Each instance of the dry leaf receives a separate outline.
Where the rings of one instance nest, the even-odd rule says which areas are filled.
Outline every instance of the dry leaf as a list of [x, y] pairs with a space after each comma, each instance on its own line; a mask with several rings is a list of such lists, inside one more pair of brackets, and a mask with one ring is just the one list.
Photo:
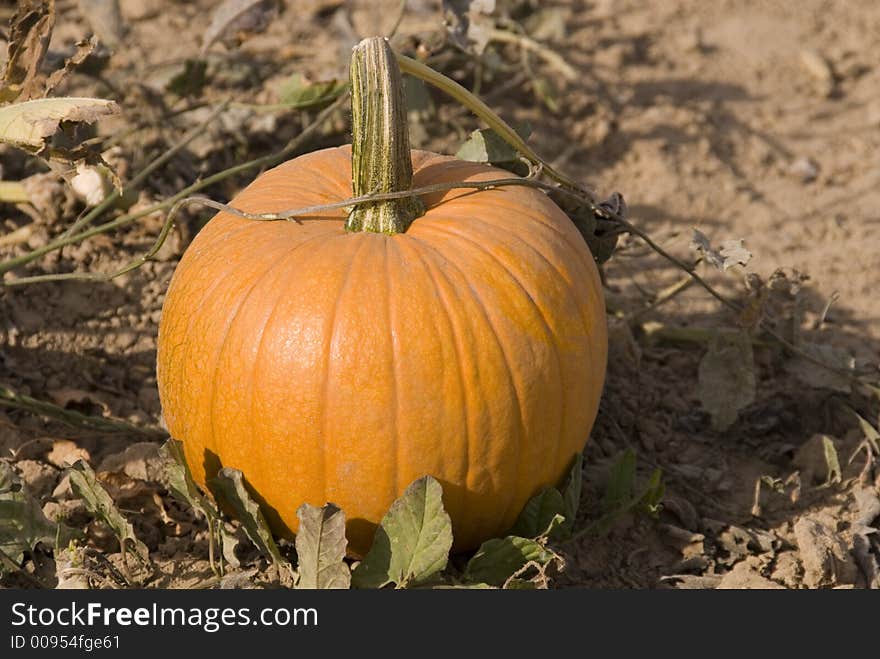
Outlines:
[[49, 95], [60, 83], [64, 81], [73, 70], [80, 64], [88, 58], [97, 46], [97, 40], [94, 36], [87, 40], [80, 41], [76, 44], [77, 48], [74, 54], [65, 60], [63, 67], [55, 71], [51, 74], [46, 82], [44, 91], [44, 95]]
[[89, 452], [72, 441], [63, 439], [53, 441], [52, 448], [46, 458], [50, 463], [59, 468], [65, 468], [73, 465], [76, 461], [81, 459], [87, 462], [90, 460]]
[[164, 477], [166, 461], [164, 457], [160, 452], [160, 448], [158, 444], [150, 442], [140, 442], [128, 446], [124, 451], [107, 456], [102, 462], [97, 471], [102, 474], [106, 472], [113, 473], [122, 473], [132, 479], [147, 481], [162, 482]]
[[55, 0], [19, 0], [18, 7], [10, 22], [6, 67], [0, 85], [0, 102], [11, 101], [17, 99], [26, 100], [44, 95], [38, 72], [47, 51], [55, 21]]
[[87, 409], [90, 405], [100, 407], [101, 411], [104, 415], [110, 415], [110, 407], [105, 400], [93, 392], [72, 388], [63, 388], [48, 391], [49, 395], [55, 402], [59, 406], [70, 409], [80, 409], [85, 405]]
[[713, 428], [723, 432], [735, 422], [740, 411], [755, 400], [756, 382], [752, 344], [749, 335], [742, 331], [719, 331], [712, 334], [707, 352], [700, 363], [698, 378], [698, 395], [703, 406], [711, 415]]
[[[851, 380], [844, 374], [818, 365], [799, 355], [794, 355], [785, 365], [785, 370], [809, 386], [822, 389], [829, 389], [845, 393], [849, 393], [851, 389]], [[846, 351], [827, 344], [802, 343], [798, 346], [802, 351], [817, 361], [844, 372], [851, 371], [855, 368], [855, 359]]]
[[101, 99], [66, 97], [35, 100], [0, 107], [0, 142], [5, 142], [30, 151], [39, 152], [46, 146], [46, 141], [58, 131], [62, 122], [81, 123], [92, 123], [104, 116], [117, 113], [119, 109], [115, 102]]
[[794, 533], [804, 570], [804, 584], [810, 588], [854, 583], [856, 576], [856, 566], [853, 558], [837, 530], [837, 520], [827, 512], [802, 516], [794, 525]]
[[723, 241], [717, 250], [713, 248], [707, 236], [698, 230], [694, 228], [690, 247], [701, 254], [706, 262], [719, 270], [724, 271], [735, 265], [746, 266], [753, 255], [744, 246], [743, 239], [735, 239]]

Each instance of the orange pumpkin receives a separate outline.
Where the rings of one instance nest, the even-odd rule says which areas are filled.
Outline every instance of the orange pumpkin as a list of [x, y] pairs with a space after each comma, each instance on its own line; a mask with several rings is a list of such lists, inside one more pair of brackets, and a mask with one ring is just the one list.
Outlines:
[[[425, 212], [399, 234], [347, 230], [344, 211], [326, 211], [299, 221], [254, 221], [219, 212], [196, 237], [179, 264], [168, 290], [159, 331], [157, 382], [170, 435], [183, 441], [187, 461], [201, 485], [222, 466], [240, 468], [276, 532], [288, 536], [297, 532], [297, 506], [333, 502], [347, 513], [349, 546], [358, 555], [369, 549], [377, 522], [410, 482], [429, 473], [441, 482], [458, 549], [472, 548], [509, 528], [529, 498], [545, 486], [557, 484], [585, 442], [595, 418], [604, 377], [607, 345], [603, 298], [597, 268], [577, 228], [543, 193], [524, 186], [479, 191], [453, 190], [423, 197]], [[262, 174], [230, 203], [234, 207], [254, 214], [338, 202], [353, 196], [350, 147], [311, 152]], [[491, 167], [415, 150], [412, 154], [413, 186], [510, 176]]]

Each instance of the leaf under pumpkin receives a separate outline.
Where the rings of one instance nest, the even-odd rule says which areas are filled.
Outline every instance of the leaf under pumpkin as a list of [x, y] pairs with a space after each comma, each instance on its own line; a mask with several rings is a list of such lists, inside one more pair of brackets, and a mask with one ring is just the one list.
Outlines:
[[250, 539], [263, 555], [278, 566], [289, 566], [278, 549], [268, 525], [258, 505], [253, 499], [245, 486], [244, 477], [240, 470], [224, 467], [208, 482], [215, 494], [222, 498], [232, 509]]
[[500, 587], [530, 562], [544, 566], [554, 557], [553, 553], [533, 539], [514, 536], [492, 539], [484, 542], [476, 553], [467, 564], [464, 574], [465, 581], [469, 583], [483, 583]]
[[350, 587], [351, 577], [350, 569], [344, 561], [347, 543], [345, 536], [345, 513], [333, 504], [327, 504], [320, 508], [304, 503], [296, 512], [300, 522], [296, 538], [296, 546], [298, 562], [296, 589], [346, 589]]
[[382, 520], [370, 551], [353, 572], [352, 583], [356, 588], [379, 588], [392, 583], [399, 587], [422, 583], [435, 576], [446, 567], [453, 539], [451, 521], [443, 506], [442, 497], [442, 487], [434, 477], [426, 476], [417, 480], [409, 486], [401, 497], [394, 502]]

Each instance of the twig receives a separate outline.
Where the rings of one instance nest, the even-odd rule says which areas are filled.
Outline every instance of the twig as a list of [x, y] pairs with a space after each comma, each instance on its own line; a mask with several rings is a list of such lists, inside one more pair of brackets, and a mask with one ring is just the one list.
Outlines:
[[405, 191], [360, 196], [326, 204], [294, 209], [277, 213], [248, 213], [223, 203], [199, 196], [186, 197], [177, 201], [171, 208], [159, 234], [147, 252], [131, 261], [121, 268], [113, 272], [62, 273], [39, 275], [14, 279], [4, 282], [8, 286], [15, 286], [66, 280], [89, 281], [108, 281], [127, 273], [140, 267], [152, 259], [161, 247], [173, 226], [176, 215], [184, 205], [199, 204], [246, 219], [256, 221], [280, 221], [289, 220], [296, 221], [300, 218], [324, 211], [350, 207], [361, 204], [413, 196], [418, 196], [458, 189], [469, 189], [468, 195], [478, 191], [494, 189], [504, 186], [547, 186], [530, 178], [512, 177], [485, 181], [454, 183], [440, 183]]
[[563, 57], [546, 46], [524, 35], [498, 29], [491, 29], [488, 34], [488, 40], [515, 44], [525, 50], [533, 52], [559, 72], [567, 81], [575, 81], [578, 77], [578, 73]]
[[157, 428], [138, 426], [122, 420], [87, 415], [44, 401], [39, 400], [23, 394], [18, 393], [6, 387], [0, 387], [0, 406], [13, 408], [52, 418], [75, 427], [83, 427], [103, 432], [126, 433], [135, 433], [157, 439], [166, 437], [167, 433]]
[[694, 280], [689, 274], [658, 293], [654, 300], [648, 305], [625, 316], [626, 322], [631, 323], [635, 322], [647, 313], [657, 308], [663, 304], [671, 300], [694, 284]]
[[390, 29], [387, 36], [389, 40], [396, 34], [404, 18], [406, 11], [407, 0], [400, 0], [398, 6], [395, 20]]
[[[669, 325], [656, 321], [649, 321], [640, 325], [645, 337], [653, 341], [662, 342], [707, 345], [718, 332], [739, 332], [740, 330], [725, 328], [686, 327]], [[750, 335], [750, 341], [754, 347], [769, 347], [773, 344]]]
[[18, 228], [6, 234], [0, 236], [0, 247], [10, 245], [15, 245], [24, 242], [26, 242], [31, 235], [33, 223]]
[[[348, 95], [343, 93], [336, 101], [319, 113], [315, 120], [281, 150], [226, 169], [191, 185], [165, 200], [134, 213], [130, 213], [77, 234], [57, 239], [24, 255], [0, 263], [0, 274], [37, 259], [62, 247], [80, 242], [88, 238], [128, 224], [143, 217], [172, 207], [177, 201], [213, 184], [244, 171], [274, 164], [283, 160], [296, 150], [315, 133], [321, 124], [346, 102]], [[3, 280], [3, 285], [9, 285], [13, 282]]]
[[538, 155], [509, 125], [481, 100], [459, 84], [418, 61], [397, 53], [397, 59], [402, 72], [413, 75], [438, 88], [469, 109], [481, 119], [495, 132], [505, 140], [510, 146], [535, 164], [541, 164], [545, 174], [565, 187], [578, 192], [582, 200], [586, 199], [592, 208], [596, 208], [597, 202], [593, 193], [578, 182], [557, 171], [545, 160]]
[[13, 204], [22, 203], [27, 203], [29, 200], [26, 190], [20, 181], [0, 181], [0, 202]]

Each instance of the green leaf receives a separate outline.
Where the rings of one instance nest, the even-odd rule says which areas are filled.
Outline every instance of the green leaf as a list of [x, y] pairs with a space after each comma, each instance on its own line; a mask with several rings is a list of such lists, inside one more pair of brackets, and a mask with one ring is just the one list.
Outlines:
[[245, 532], [257, 548], [265, 557], [278, 566], [290, 566], [281, 555], [263, 514], [258, 505], [253, 499], [247, 489], [242, 472], [236, 469], [224, 467], [208, 482], [216, 495], [223, 499], [233, 511]]
[[120, 109], [113, 101], [91, 98], [65, 97], [43, 99], [11, 104], [0, 107], [0, 141], [34, 152], [41, 150], [45, 145], [47, 140], [57, 132], [62, 122], [81, 123], [92, 123], [104, 116], [117, 113]]
[[107, 524], [119, 540], [121, 551], [133, 553], [144, 564], [149, 564], [149, 552], [145, 544], [137, 538], [131, 524], [120, 512], [109, 494], [99, 482], [92, 468], [82, 460], [78, 460], [67, 471], [72, 489], [76, 495], [81, 498], [87, 510]]
[[426, 476], [417, 480], [408, 487], [402, 496], [395, 501], [383, 518], [375, 536], [372, 548], [353, 572], [352, 583], [356, 588], [379, 588], [392, 583], [400, 587], [423, 583], [443, 570], [446, 566], [453, 539], [451, 521], [443, 506], [442, 497], [442, 486], [432, 477]]
[[279, 93], [280, 104], [295, 109], [307, 108], [331, 102], [347, 90], [348, 86], [347, 82], [335, 79], [316, 82], [308, 82], [301, 74], [295, 73], [280, 86]]
[[[0, 461], [0, 551], [8, 557], [15, 565], [19, 565], [23, 559], [25, 552], [30, 552], [37, 544], [42, 542], [50, 547], [54, 546], [58, 527], [44, 515], [38, 501], [24, 489], [11, 465], [4, 461]], [[0, 574], [5, 571], [4, 564], [0, 564]]]
[[463, 576], [466, 582], [483, 583], [500, 587], [528, 563], [533, 561], [544, 566], [554, 555], [539, 543], [531, 539], [515, 536], [508, 536], [500, 539], [494, 539], [484, 542], [466, 566]]
[[348, 565], [344, 561], [347, 543], [345, 535], [345, 517], [343, 511], [331, 503], [320, 508], [304, 503], [297, 512], [300, 523], [296, 539], [296, 547], [298, 559], [298, 577], [296, 583], [297, 589], [346, 589], [350, 587], [351, 575]]
[[[472, 132], [456, 153], [456, 157], [463, 160], [489, 164], [503, 168], [520, 175], [527, 175], [528, 167], [520, 160], [519, 155], [504, 139], [491, 129], [479, 129]], [[530, 131], [529, 126], [515, 128], [517, 132], [525, 139]]]
[[565, 504], [562, 494], [554, 488], [546, 488], [537, 495], [530, 499], [520, 514], [516, 522], [509, 532], [510, 535], [531, 538], [536, 538], [548, 536], [554, 530], [567, 521], [564, 516]]
[[822, 435], [823, 452], [827, 467], [827, 477], [824, 486], [842, 482], [842, 471], [840, 466], [838, 454], [835, 446], [832, 440], [828, 436]]
[[866, 440], [870, 445], [875, 454], [880, 454], [880, 432], [872, 426], [869, 422], [856, 412], [852, 410], [857, 419], [863, 434]]
[[652, 473], [641, 495], [638, 500], [637, 507], [649, 514], [654, 515], [659, 513], [663, 497], [665, 493], [665, 486], [662, 481], [662, 470], [657, 467]]
[[606, 488], [601, 504], [602, 510], [607, 513], [619, 510], [632, 502], [635, 485], [636, 465], [636, 455], [632, 449], [626, 448], [611, 467]]
[[462, 145], [455, 155], [460, 159], [475, 162], [494, 164], [515, 162], [518, 158], [517, 152], [495, 132], [490, 129], [479, 129], [472, 132], [469, 137]]
[[563, 515], [565, 520], [559, 531], [560, 537], [564, 539], [569, 537], [573, 531], [580, 505], [582, 490], [583, 458], [583, 453], [578, 453], [575, 457], [567, 480], [562, 492], [563, 500]]
[[640, 492], [636, 495], [636, 456], [634, 451], [628, 448], [622, 452], [610, 470], [608, 481], [601, 505], [604, 514], [588, 528], [598, 535], [603, 535], [609, 531], [615, 522], [625, 514], [636, 511], [645, 512], [652, 515], [658, 512], [666, 489], [662, 481], [662, 470], [655, 469]]
[[208, 81], [207, 74], [207, 64], [204, 60], [189, 59], [184, 62], [183, 70], [172, 77], [166, 86], [166, 90], [172, 94], [181, 97], [197, 97], [201, 95]]
[[558, 98], [559, 93], [552, 81], [546, 78], [540, 77], [536, 77], [532, 79], [532, 89], [537, 98], [554, 114], [560, 112], [560, 107]]

